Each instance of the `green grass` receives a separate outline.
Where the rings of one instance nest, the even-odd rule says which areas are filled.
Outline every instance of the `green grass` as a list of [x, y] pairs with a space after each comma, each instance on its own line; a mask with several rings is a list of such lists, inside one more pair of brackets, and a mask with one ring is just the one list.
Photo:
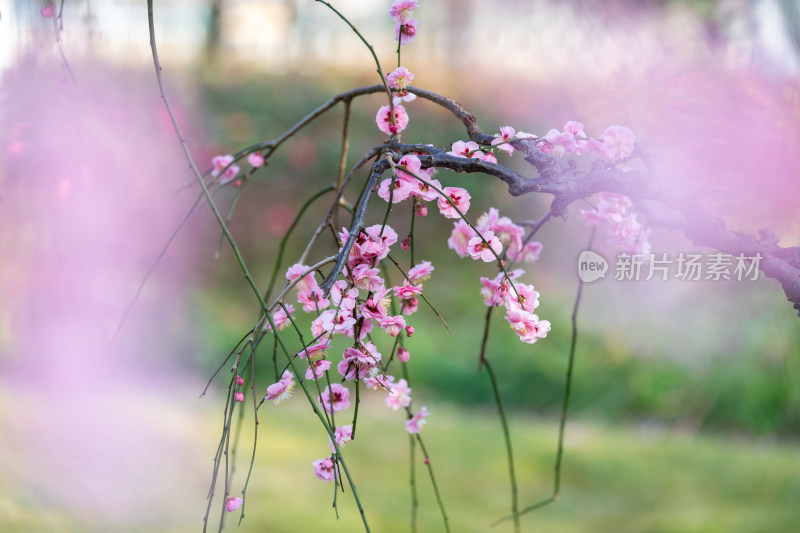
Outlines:
[[[651, 424], [615, 426], [585, 420], [568, 423], [560, 501], [522, 517], [522, 531], [705, 532], [786, 532], [800, 528], [800, 458], [795, 443], [702, 436]], [[214, 447], [218, 439], [219, 399], [193, 400], [193, 391], [130, 390], [119, 393], [92, 421], [103, 429], [88, 447], [106, 451], [104, 474], [112, 476], [111, 483], [87, 505], [75, 493], [94, 490], [80, 474], [83, 467], [89, 477], [98, 475], [87, 462], [65, 469], [73, 455], [59, 448], [70, 445], [69, 435], [43, 429], [53, 449], [27, 443], [23, 437], [39, 418], [11, 417], [10, 402], [3, 401], [0, 420], [7, 431], [0, 440], [3, 475], [0, 479], [0, 530], [18, 532], [59, 531], [199, 531]], [[259, 444], [242, 526], [236, 529], [237, 514], [228, 514], [226, 529], [247, 532], [363, 531], [349, 488], [338, 497], [340, 520], [331, 507], [334, 486], [315, 480], [310, 463], [326, 453], [326, 437], [301, 395], [278, 408], [266, 404], [260, 412]], [[423, 432], [454, 533], [513, 531], [510, 521], [490, 529], [491, 522], [510, 512], [508, 474], [499, 424], [492, 410], [455, 408], [420, 394], [416, 399], [432, 411]], [[368, 390], [361, 410], [357, 439], [344, 449], [373, 532], [409, 532], [408, 437], [403, 428], [403, 414], [384, 407], [379, 395]], [[517, 415], [511, 417], [522, 508], [550, 495], [557, 426], [554, 419]], [[419, 520], [421, 532], [445, 530], [421, 461], [416, 470], [420, 496]], [[252, 421], [245, 423], [231, 491], [241, 490], [252, 442]], [[131, 474], [116, 479], [112, 475], [125, 464], [134, 469], [133, 477], [146, 487], [129, 485]], [[57, 472], [66, 470], [75, 476], [54, 486]], [[123, 434], [113, 431], [120, 415], [128, 421]], [[109, 502], [128, 501], [125, 511], [118, 511]], [[135, 462], [131, 447], [144, 454]], [[211, 523], [219, 520], [218, 504]]]

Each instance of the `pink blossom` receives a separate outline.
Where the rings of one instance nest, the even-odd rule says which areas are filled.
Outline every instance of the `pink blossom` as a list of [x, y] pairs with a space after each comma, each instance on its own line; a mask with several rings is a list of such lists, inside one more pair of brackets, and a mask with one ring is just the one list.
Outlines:
[[237, 375], [235, 379], [235, 382], [237, 386], [240, 386], [244, 384], [244, 380], [242, 376]]
[[544, 141], [540, 148], [543, 151], [549, 154], [551, 153], [555, 155], [562, 156], [574, 153], [577, 147], [573, 134], [568, 132], [560, 132], [556, 129], [552, 129], [544, 136]]
[[381, 131], [388, 135], [399, 133], [405, 129], [409, 121], [408, 115], [402, 105], [394, 105], [394, 112], [395, 124], [391, 124], [390, 113], [391, 115], [390, 106], [387, 105], [380, 108], [376, 116], [376, 124]]
[[478, 144], [473, 141], [457, 141], [451, 145], [451, 151], [447, 154], [459, 157], [464, 157], [482, 159], [482, 152]]
[[600, 138], [602, 142], [601, 151], [606, 158], [613, 162], [626, 158], [633, 153], [635, 146], [635, 135], [630, 129], [617, 125], [608, 128], [604, 131]]
[[404, 23], [411, 19], [414, 14], [414, 10], [418, 8], [418, 4], [417, 0], [395, 0], [392, 4], [389, 13], [391, 17], [394, 21]]
[[[286, 304], [284, 310], [283, 306], [272, 314], [272, 318], [278, 331], [283, 330], [291, 324], [291, 321], [289, 317], [294, 311], [294, 307], [290, 304]], [[263, 327], [264, 332], [272, 329], [270, 323], [266, 321]], [[287, 310], [289, 314], [287, 316]]]
[[408, 384], [405, 379], [400, 379], [398, 383], [392, 385], [389, 394], [385, 397], [385, 404], [395, 410], [396, 410], [410, 406], [411, 399], [410, 395], [412, 391], [408, 386]]
[[492, 140], [491, 145], [510, 154], [512, 154], [515, 150], [509, 142], [515, 137], [515, 129], [510, 126], [501, 127], [499, 135]]
[[483, 161], [487, 162], [488, 163], [497, 164], [498, 162], [496, 157], [493, 152], [485, 152], [483, 155]]
[[277, 406], [289, 399], [292, 393], [292, 389], [294, 385], [293, 381], [289, 382], [282, 379], [267, 388], [267, 394], [265, 397], [265, 401], [269, 401], [274, 400], [274, 405]]
[[401, 346], [398, 349], [397, 355], [398, 359], [402, 362], [408, 362], [410, 355], [408, 350]]
[[395, 25], [395, 40], [399, 40], [401, 44], [408, 44], [414, 40], [417, 32], [417, 20], [413, 18], [409, 18], [403, 22], [398, 21]]
[[219, 179], [219, 184], [225, 184], [233, 180], [239, 172], [239, 167], [233, 163], [234, 159], [232, 155], [226, 155], [222, 156], [215, 156], [212, 160], [212, 176], [217, 177], [224, 168], [227, 168]]
[[404, 315], [410, 315], [416, 312], [418, 309], [419, 300], [415, 297], [414, 297], [403, 300], [401, 309], [401, 313]]
[[400, 91], [405, 91], [405, 90], [414, 78], [414, 74], [409, 71], [404, 66], [400, 66], [392, 72], [388, 74], [386, 78], [389, 86], [392, 89]]
[[409, 281], [404, 281], [403, 285], [392, 288], [395, 295], [402, 299], [408, 299], [412, 297], [416, 296], [422, 293], [422, 287], [417, 285], [412, 285], [407, 282]]
[[313, 462], [314, 473], [317, 478], [325, 482], [334, 481], [337, 476], [335, 463], [329, 458], [322, 459], [319, 459]]
[[537, 261], [543, 247], [541, 243], [534, 241], [526, 243], [522, 250], [515, 255], [511, 256], [513, 261], [519, 261], [532, 262]]
[[41, 8], [40, 13], [43, 18], [52, 18], [54, 15], [55, 10], [53, 5], [52, 4], [48, 4]]
[[[371, 263], [373, 259], [378, 260], [385, 258], [388, 254], [392, 245], [397, 242], [397, 234], [390, 226], [386, 225], [383, 229], [383, 233], [381, 236], [381, 224], [376, 224], [365, 229], [357, 235], [349, 260], [351, 266], [367, 262]], [[343, 228], [343, 234], [347, 234], [347, 230]]]
[[382, 286], [373, 292], [373, 293], [360, 308], [362, 314], [367, 317], [379, 320], [387, 316], [387, 310], [390, 303], [390, 293], [391, 289], [387, 290]]
[[485, 262], [491, 262], [497, 259], [502, 251], [502, 244], [492, 231], [488, 231], [483, 234], [483, 239], [479, 236], [472, 237], [468, 244], [468, 251], [471, 257], [476, 260], [480, 259]]
[[324, 359], [319, 359], [313, 360], [312, 358], [310, 365], [306, 370], [305, 377], [308, 380], [316, 380], [322, 377], [326, 371], [331, 367], [331, 361]]
[[339, 333], [341, 334], [346, 332], [348, 328], [355, 325], [356, 321], [351, 312], [343, 309], [335, 310], [331, 309], [323, 312], [318, 318], [322, 332], [327, 332], [333, 334]]
[[415, 186], [409, 180], [398, 177], [387, 178], [382, 181], [377, 192], [378, 196], [387, 202], [398, 203], [407, 199], [412, 195]]
[[544, 338], [550, 329], [550, 325], [549, 321], [543, 320], [540, 321], [537, 315], [523, 310], [510, 309], [505, 318], [509, 323], [511, 327], [524, 343], [534, 344], [540, 338]]
[[444, 187], [443, 192], [447, 197], [439, 197], [437, 204], [441, 214], [447, 218], [457, 219], [466, 214], [470, 206], [471, 195], [465, 189], [458, 187]]
[[315, 360], [323, 358], [326, 354], [326, 350], [330, 349], [330, 341], [327, 339], [323, 340], [323, 341], [310, 346], [298, 352], [297, 356], [300, 358], [304, 358], [308, 357], [309, 360]]
[[232, 512], [240, 508], [243, 503], [243, 499], [239, 497], [228, 497], [226, 500], [226, 511]]
[[241, 392], [237, 391], [234, 395], [234, 400], [237, 402], [243, 402], [244, 400], [244, 394]]
[[432, 273], [435, 269], [432, 265], [430, 261], [423, 261], [416, 265], [409, 270], [407, 274], [409, 281], [413, 284], [417, 284], [430, 278]]
[[[484, 299], [484, 304], [490, 307], [497, 306], [504, 302], [504, 294], [503, 285], [496, 279], [492, 280], [481, 276], [480, 281], [483, 286], [480, 292]], [[505, 276], [501, 271], [500, 276]]]
[[322, 289], [318, 286], [305, 291], [298, 291], [298, 302], [303, 304], [303, 310], [306, 312], [311, 312], [324, 310], [330, 305], [330, 301], [326, 298], [324, 298]]
[[[346, 425], [344, 426], [336, 426], [334, 433], [334, 437], [337, 445], [341, 448], [348, 444], [352, 439], [352, 425]], [[332, 453], [336, 453], [336, 450], [329, 436], [329, 446]]]
[[[438, 199], [440, 195], [438, 191], [443, 189], [439, 180], [429, 178], [424, 182], [420, 180], [416, 180], [412, 187], [412, 194], [416, 196], [423, 201], [430, 201]], [[415, 207], [417, 210], [417, 214], [421, 216], [426, 216], [427, 212], [427, 208], [422, 204], [418, 203]], [[424, 209], [424, 213], [419, 212]]]
[[469, 255], [468, 246], [469, 241], [477, 234], [463, 219], [459, 219], [454, 225], [451, 235], [447, 242], [449, 248], [453, 250], [461, 257], [465, 257]]
[[343, 280], [338, 280], [333, 285], [330, 294], [330, 300], [339, 310], [352, 311], [355, 307], [359, 291], [356, 287], [348, 288], [348, 283]]
[[400, 333], [400, 331], [406, 327], [405, 319], [400, 315], [395, 316], [388, 316], [383, 318], [379, 320], [379, 324], [390, 336], [395, 337]]
[[398, 92], [393, 95], [392, 101], [395, 106], [399, 105], [403, 102], [410, 102], [416, 99], [416, 95], [406, 90]]
[[377, 268], [372, 268], [367, 264], [362, 264], [355, 267], [352, 272], [353, 280], [356, 287], [369, 291], [374, 291], [383, 286], [384, 280], [379, 276], [380, 270]]
[[258, 152], [254, 152], [249, 154], [247, 160], [252, 167], [256, 168], [260, 167], [264, 165], [264, 157]]
[[422, 406], [419, 411], [408, 420], [406, 422], [406, 429], [409, 434], [418, 434], [426, 423], [425, 417], [429, 414], [425, 406]]
[[[372, 330], [374, 326], [374, 322], [372, 318], [362, 316], [360, 319], [360, 323], [359, 336], [358, 340], [363, 340]], [[345, 333], [345, 336], [355, 340], [356, 325], [350, 326]]]
[[573, 121], [568, 121], [564, 127], [564, 132], [572, 134], [575, 140], [576, 147], [575, 148], [575, 152], [580, 154], [588, 151], [589, 147], [587, 136], [584, 131], [584, 126], [581, 122]]
[[[303, 264], [297, 263], [288, 268], [286, 274], [286, 279], [291, 282], [301, 276], [304, 272], [308, 271], [309, 267]], [[318, 286], [312, 271], [304, 276], [305, 277], [295, 285], [298, 291], [306, 291]]]
[[534, 286], [521, 283], [516, 283], [514, 286], [515, 290], [511, 288], [506, 292], [505, 299], [505, 306], [507, 310], [523, 310], [531, 313], [539, 304], [538, 298], [539, 294], [534, 288]]
[[382, 374], [376, 374], [376, 375], [365, 378], [364, 381], [368, 389], [373, 390], [384, 389], [389, 390], [391, 387], [394, 380], [393, 376]]
[[409, 235], [404, 238], [401, 242], [400, 246], [402, 251], [408, 251], [410, 248], [411, 240], [411, 236]]
[[[404, 167], [396, 169], [397, 176], [406, 179], [410, 182], [416, 182], [421, 173], [421, 162], [417, 156], [413, 154], [405, 154], [398, 162], [398, 167]], [[407, 172], [403, 170], [405, 168]]]
[[366, 378], [377, 366], [382, 357], [372, 342], [367, 342], [366, 344], [360, 345], [356, 348], [350, 347], [345, 350], [342, 361], [336, 366], [339, 373], [349, 380], [362, 379]]
[[409, 338], [412, 337], [415, 332], [415, 328], [414, 328], [411, 326], [406, 326], [406, 334]]
[[333, 413], [348, 408], [350, 404], [349, 399], [349, 390], [345, 387], [336, 383], [334, 383], [327, 387], [326, 387], [319, 397], [320, 404], [329, 415], [332, 409]]

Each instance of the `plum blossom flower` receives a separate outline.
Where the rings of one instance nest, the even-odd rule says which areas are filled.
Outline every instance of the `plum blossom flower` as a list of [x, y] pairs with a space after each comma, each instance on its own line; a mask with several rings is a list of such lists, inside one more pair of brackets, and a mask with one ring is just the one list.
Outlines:
[[212, 160], [212, 170], [211, 174], [215, 177], [219, 176], [223, 169], [227, 168], [219, 179], [219, 184], [225, 184], [233, 180], [239, 172], [239, 166], [232, 164], [235, 158], [231, 155], [226, 155], [222, 156], [215, 156]]
[[471, 197], [468, 191], [459, 187], [445, 187], [442, 191], [447, 197], [440, 196], [437, 203], [440, 212], [444, 217], [454, 219], [461, 218], [461, 214], [466, 214], [470, 206], [470, 201]]
[[524, 343], [534, 344], [538, 339], [546, 337], [547, 333], [550, 329], [550, 322], [545, 320], [539, 320], [538, 316], [532, 313], [522, 310], [510, 309], [505, 318], [509, 323], [511, 327]]
[[581, 122], [573, 121], [568, 121], [565, 125], [563, 131], [572, 135], [575, 141], [575, 152], [579, 154], [586, 152], [589, 148], [589, 143], [586, 135], [584, 131], [584, 126]]
[[[412, 186], [412, 194], [423, 201], [430, 201], [438, 199], [440, 195], [438, 190], [442, 190], [442, 186], [439, 180], [431, 178], [427, 176], [421, 175], [421, 177], [427, 181], [415, 180]], [[427, 212], [427, 208], [422, 203], [417, 203], [415, 207], [419, 216], [426, 216]], [[426, 169], [420, 170], [424, 175]], [[424, 213], [419, 211], [424, 210]]]
[[378, 196], [387, 202], [398, 203], [407, 199], [413, 194], [414, 184], [409, 180], [398, 177], [393, 178], [387, 178], [382, 181], [378, 189]]
[[[341, 448], [348, 444], [352, 439], [352, 425], [346, 425], [344, 426], [336, 426], [334, 433], [335, 440], [337, 445]], [[329, 436], [329, 446], [332, 453], [336, 453], [336, 449]]]
[[237, 375], [235, 379], [235, 382], [237, 386], [240, 386], [244, 384], [244, 378], [241, 376]]
[[242, 392], [238, 391], [234, 394], [234, 400], [237, 402], [243, 402], [244, 400], [244, 395]]
[[330, 349], [330, 341], [327, 339], [321, 342], [317, 343], [306, 348], [297, 353], [298, 358], [304, 358], [308, 357], [309, 360], [316, 360], [324, 358], [326, 354], [326, 350]]
[[454, 225], [451, 235], [447, 242], [449, 248], [453, 250], [461, 257], [465, 257], [469, 255], [468, 246], [469, 241], [477, 235], [474, 229], [467, 224], [463, 219], [459, 219]]
[[409, 18], [403, 22], [397, 21], [395, 25], [395, 40], [399, 40], [401, 44], [407, 44], [411, 42], [415, 39], [417, 32], [417, 20], [413, 18]]
[[505, 297], [505, 306], [508, 311], [513, 310], [523, 310], [531, 313], [539, 304], [538, 298], [539, 294], [534, 288], [534, 286], [521, 283], [515, 283], [513, 289], [507, 290]]
[[55, 10], [54, 5], [50, 4], [48, 4], [41, 8], [40, 13], [43, 18], [51, 18], [54, 16]]
[[322, 459], [319, 459], [313, 462], [314, 473], [317, 478], [325, 482], [334, 481], [337, 476], [335, 463], [329, 458]]
[[[322, 332], [327, 332], [333, 334], [344, 334], [350, 327], [355, 325], [356, 321], [351, 312], [344, 309], [335, 310], [331, 309], [321, 313], [317, 320], [320, 320], [319, 326]], [[312, 327], [312, 332], [316, 334]]]
[[298, 302], [303, 304], [303, 310], [306, 312], [320, 311], [329, 307], [330, 303], [329, 299], [325, 298], [322, 289], [318, 286], [310, 289], [310, 290], [298, 292]]
[[226, 503], [225, 507], [227, 512], [232, 512], [240, 508], [243, 503], [243, 499], [239, 497], [229, 497], [226, 499]]
[[352, 270], [353, 281], [356, 287], [369, 291], [374, 291], [383, 286], [384, 280], [379, 276], [380, 270], [377, 268], [372, 268], [367, 264], [359, 264]]
[[402, 105], [394, 105], [394, 112], [395, 124], [392, 125], [390, 115], [391, 115], [390, 106], [387, 105], [380, 108], [376, 116], [376, 124], [381, 131], [388, 135], [399, 133], [405, 129], [409, 121], [408, 114]]
[[409, 281], [404, 281], [403, 285], [392, 288], [394, 293], [399, 298], [405, 300], [418, 295], [422, 293], [422, 287], [418, 285], [412, 285], [407, 282]]
[[271, 385], [267, 389], [267, 394], [265, 397], [265, 401], [270, 401], [274, 400], [274, 405], [277, 406], [289, 399], [291, 396], [294, 385], [294, 381], [291, 373], [287, 370], [279, 381]]
[[395, 0], [392, 4], [389, 13], [392, 19], [396, 22], [404, 23], [411, 19], [414, 14], [414, 10], [418, 8], [418, 4], [417, 0]]
[[326, 371], [331, 367], [331, 361], [324, 359], [317, 359], [315, 360], [311, 360], [309, 367], [306, 369], [305, 378], [308, 380], [316, 380], [322, 377]]
[[483, 155], [483, 161], [487, 162], [488, 163], [497, 164], [498, 162], [496, 157], [493, 152], [485, 152]]
[[[294, 307], [290, 304], [286, 304], [285, 306], [280, 308], [272, 314], [272, 318], [278, 331], [282, 330], [289, 326], [291, 322], [289, 316], [294, 313]], [[267, 320], [263, 326], [262, 330], [266, 332], [272, 329], [272, 325]]]
[[391, 387], [394, 380], [394, 377], [390, 375], [380, 374], [376, 374], [373, 376], [369, 376], [363, 379], [368, 389], [373, 390], [383, 389], [390, 390]]
[[509, 257], [514, 261], [534, 262], [538, 259], [543, 247], [541, 243], [536, 241], [526, 243], [522, 249], [518, 253], [514, 254], [509, 253]]
[[421, 428], [428, 422], [424, 419], [429, 413], [424, 405], [422, 406], [419, 411], [408, 420], [406, 422], [406, 429], [409, 434], [418, 434], [421, 430]]
[[630, 129], [619, 125], [608, 127], [600, 137], [601, 145], [601, 152], [609, 161], [614, 162], [624, 159], [633, 153], [635, 146], [635, 135]]
[[488, 231], [483, 234], [483, 238], [476, 236], [471, 239], [468, 243], [468, 251], [471, 257], [476, 260], [480, 259], [485, 262], [493, 262], [502, 251], [502, 244], [492, 231]]
[[[414, 205], [415, 214], [418, 216], [422, 217], [426, 217], [427, 215], [427, 207], [424, 203], [418, 202]], [[438, 184], [438, 180], [431, 180], [433, 183]]]
[[264, 157], [258, 152], [254, 152], [249, 154], [247, 160], [252, 167], [256, 168], [260, 167], [264, 165]]
[[430, 278], [433, 271], [435, 269], [432, 265], [430, 261], [423, 261], [416, 265], [409, 270], [407, 274], [409, 281], [413, 284], [417, 284]]
[[400, 66], [386, 76], [387, 82], [390, 88], [399, 91], [405, 91], [408, 86], [414, 78], [414, 74], [409, 71], [404, 66]]
[[463, 157], [481, 159], [483, 158], [483, 153], [477, 143], [473, 141], [457, 141], [451, 145], [451, 151], [447, 154], [459, 157]]
[[515, 129], [510, 126], [505, 126], [500, 128], [500, 134], [492, 140], [491, 145], [495, 146], [499, 149], [504, 151], [509, 154], [512, 154], [515, 150], [509, 142], [515, 137]]
[[337, 383], [333, 383], [324, 389], [319, 398], [320, 404], [329, 415], [332, 409], [333, 413], [337, 412], [350, 406], [349, 397], [349, 390], [345, 387]]
[[408, 362], [410, 355], [408, 350], [401, 346], [398, 349], [397, 355], [398, 359], [402, 362]]
[[[318, 286], [312, 271], [304, 276], [301, 280], [296, 283], [295, 287], [300, 291], [307, 291]], [[300, 263], [296, 263], [288, 268], [286, 274], [286, 279], [291, 282], [301, 276], [304, 272], [308, 271], [309, 267]]]
[[400, 333], [400, 331], [406, 327], [405, 319], [400, 315], [395, 316], [390, 316], [384, 317], [379, 320], [379, 324], [390, 336], [395, 337]]
[[577, 147], [573, 134], [569, 132], [560, 132], [555, 129], [551, 129], [545, 136], [540, 148], [540, 149], [546, 153], [562, 156], [574, 153]]
[[363, 379], [369, 375], [377, 366], [382, 357], [372, 342], [368, 342], [365, 344], [360, 345], [356, 348], [350, 347], [345, 350], [342, 361], [337, 366], [337, 371], [348, 380]]
[[398, 383], [394, 384], [390, 387], [390, 391], [385, 400], [386, 405], [395, 410], [409, 406], [411, 401], [411, 395], [412, 390], [408, 387], [408, 382], [404, 379], [400, 379]]
[[411, 297], [402, 301], [401, 313], [404, 315], [410, 315], [415, 313], [418, 309], [419, 300], [415, 297]]

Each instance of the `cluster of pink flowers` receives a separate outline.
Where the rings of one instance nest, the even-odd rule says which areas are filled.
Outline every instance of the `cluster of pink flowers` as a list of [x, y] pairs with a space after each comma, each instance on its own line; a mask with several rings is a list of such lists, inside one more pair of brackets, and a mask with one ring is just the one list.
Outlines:
[[615, 163], [625, 159], [633, 153], [635, 146], [635, 136], [631, 130], [619, 125], [608, 127], [598, 139], [589, 138], [584, 131], [584, 125], [576, 121], [568, 121], [561, 132], [552, 128], [538, 143], [539, 148], [544, 152], [559, 156], [587, 153], [593, 151], [598, 152], [610, 162]]
[[239, 165], [232, 164], [235, 158], [231, 155], [223, 155], [212, 158], [212, 171], [211, 173], [213, 177], [219, 177], [219, 184], [225, 184], [234, 180], [240, 171]]
[[608, 242], [626, 252], [634, 254], [649, 254], [651, 250], [649, 241], [650, 229], [643, 226], [637, 219], [637, 215], [631, 211], [632, 202], [627, 196], [613, 193], [602, 192], [598, 195], [600, 200], [596, 209], [590, 210], [581, 210], [581, 215], [586, 219], [588, 226], [596, 226], [606, 222], [610, 224], [608, 235]]
[[499, 211], [495, 208], [490, 208], [489, 212], [483, 214], [478, 220], [474, 230], [463, 218], [456, 221], [448, 241], [448, 247], [453, 250], [461, 257], [470, 257], [487, 262], [495, 261], [501, 254], [505, 245], [507, 257], [513, 261], [523, 260], [530, 262], [537, 260], [543, 246], [538, 242], [530, 242], [523, 244], [524, 228], [514, 223], [507, 217], [499, 215]]
[[407, 44], [415, 39], [417, 31], [417, 20], [413, 18], [414, 12], [418, 7], [418, 0], [395, 0], [392, 4], [389, 13], [392, 18], [395, 22], [395, 40], [399, 40], [401, 44]]

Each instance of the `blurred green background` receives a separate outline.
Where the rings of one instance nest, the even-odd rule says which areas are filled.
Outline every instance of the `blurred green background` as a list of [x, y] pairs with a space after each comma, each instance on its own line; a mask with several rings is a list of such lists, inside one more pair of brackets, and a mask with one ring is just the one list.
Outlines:
[[[3, 77], [6, 155], [2, 177], [13, 205], [3, 214], [2, 257], [18, 257], [0, 268], [5, 309], [0, 310], [0, 423], [0, 529], [11, 531], [196, 531], [201, 528], [213, 452], [218, 442], [226, 378], [217, 378], [206, 397], [196, 400], [207, 379], [258, 316], [258, 307], [214, 221], [203, 209], [193, 215], [141, 296], [115, 348], [105, 344], [147, 267], [195, 197], [181, 155], [163, 115], [148, 58], [142, 7], [130, 2], [68, 5], [63, 43], [78, 83], [66, 91], [59, 56], [31, 45], [53, 37], [28, 6], [0, 2], [1, 13], [31, 25], [28, 45], [20, 38]], [[770, 226], [787, 247], [800, 241], [796, 183], [798, 126], [796, 23], [785, 11], [721, 2], [511, 2], [444, 2], [420, 6], [421, 36], [403, 50], [403, 64], [417, 74], [414, 84], [456, 98], [489, 134], [508, 124], [541, 135], [569, 120], [582, 120], [592, 135], [617, 122], [632, 128], [641, 144], [655, 153], [659, 176], [696, 197], [734, 229], [751, 232]], [[776, 281], [766, 279], [745, 282], [615, 281], [611, 270], [606, 279], [584, 287], [560, 500], [522, 518], [523, 531], [715, 532], [792, 531], [800, 527], [800, 326]], [[323, 6], [308, 2], [197, 2], [165, 4], [159, 31], [169, 87], [198, 163], [277, 136], [336, 93], [376, 82], [369, 55]], [[417, 256], [437, 267], [424, 292], [448, 323], [450, 334], [424, 304], [408, 321], [418, 330], [407, 343], [415, 409], [424, 404], [431, 414], [423, 431], [453, 532], [512, 531], [511, 522], [489, 526], [511, 509], [504, 445], [487, 374], [476, 372], [484, 312], [478, 279], [494, 271], [445, 249], [451, 225], [432, 210], [416, 222]], [[538, 235], [545, 249], [523, 278], [541, 292], [539, 315], [553, 324], [549, 336], [532, 346], [521, 343], [498, 313], [493, 320], [488, 350], [510, 418], [522, 507], [549, 496], [570, 337], [569, 318], [577, 288], [575, 264], [590, 235], [574, 205], [567, 220], [551, 220]], [[127, 109], [113, 135], [119, 160], [95, 173], [136, 200], [121, 249], [105, 244], [53, 252], [57, 233], [39, 193], [55, 183], [9, 151], [25, 106], [9, 104], [40, 87], [40, 102], [84, 91], [103, 117], [81, 116], [92, 142], [104, 145], [102, 122]], [[333, 488], [314, 479], [310, 462], [326, 454], [326, 437], [298, 390], [289, 404], [260, 408], [257, 449], [241, 531], [361, 531], [349, 490], [339, 497], [339, 521], [331, 508]], [[276, 258], [276, 246], [304, 200], [336, 179], [343, 109], [336, 107], [282, 147], [242, 190], [230, 226], [258, 285], [266, 286]], [[409, 531], [408, 443], [402, 414], [386, 409], [380, 393], [363, 391], [357, 439], [344, 450], [374, 532]], [[112, 255], [122, 249], [123, 267], [89, 266], [90, 276], [109, 275], [116, 292], [99, 290], [103, 319], [83, 320], [76, 337], [100, 333], [81, 358], [47, 359], [32, 340], [43, 329], [53, 340], [71, 312], [68, 307], [40, 329], [42, 309], [54, 307], [38, 286], [83, 289], [81, 278], [26, 274], [43, 263], [61, 269], [59, 257]], [[470, 189], [473, 218], [493, 206], [514, 220], [538, 219], [547, 211], [549, 197], [511, 198], [498, 180], [440, 172], [440, 182]], [[419, 99], [407, 106], [412, 120], [402, 139], [445, 147], [466, 136], [458, 120]], [[362, 26], [388, 72], [394, 61], [388, 4], [334, 3]], [[349, 165], [382, 139], [373, 123], [380, 95], [353, 101]], [[444, 530], [417, 448], [416, 477], [420, 492], [419, 531]], [[299, 223], [279, 273], [295, 262], [328, 206], [326, 196]], [[250, 462], [254, 420], [245, 416], [230, 491], [240, 491]], [[705, 252], [670, 230], [655, 229], [651, 238], [655, 253]], [[273, 380], [271, 340], [259, 349], [256, 378], [260, 396]], [[138, 113], [159, 120], [151, 146], [140, 149], [133, 123]], [[778, 24], [790, 48], [776, 53], [762, 36]], [[388, 221], [403, 236], [410, 218], [406, 205], [399, 205]], [[214, 197], [226, 214], [240, 189], [227, 187]], [[143, 241], [131, 236], [147, 213], [155, 220]], [[379, 223], [386, 205], [377, 199], [369, 210], [368, 223]], [[600, 232], [594, 247], [610, 260], [616, 253]], [[523, 160], [500, 156], [501, 162], [530, 175]], [[145, 155], [161, 151], [176, 157], [170, 166]], [[118, 28], [131, 28], [125, 45], [109, 37]], [[52, 176], [76, 179], [59, 164]], [[219, 521], [219, 483], [211, 523]], [[230, 513], [225, 528], [235, 529], [239, 513]], [[367, 178], [363, 171], [355, 177], [354, 190]], [[42, 125], [58, 113], [43, 112]]]

